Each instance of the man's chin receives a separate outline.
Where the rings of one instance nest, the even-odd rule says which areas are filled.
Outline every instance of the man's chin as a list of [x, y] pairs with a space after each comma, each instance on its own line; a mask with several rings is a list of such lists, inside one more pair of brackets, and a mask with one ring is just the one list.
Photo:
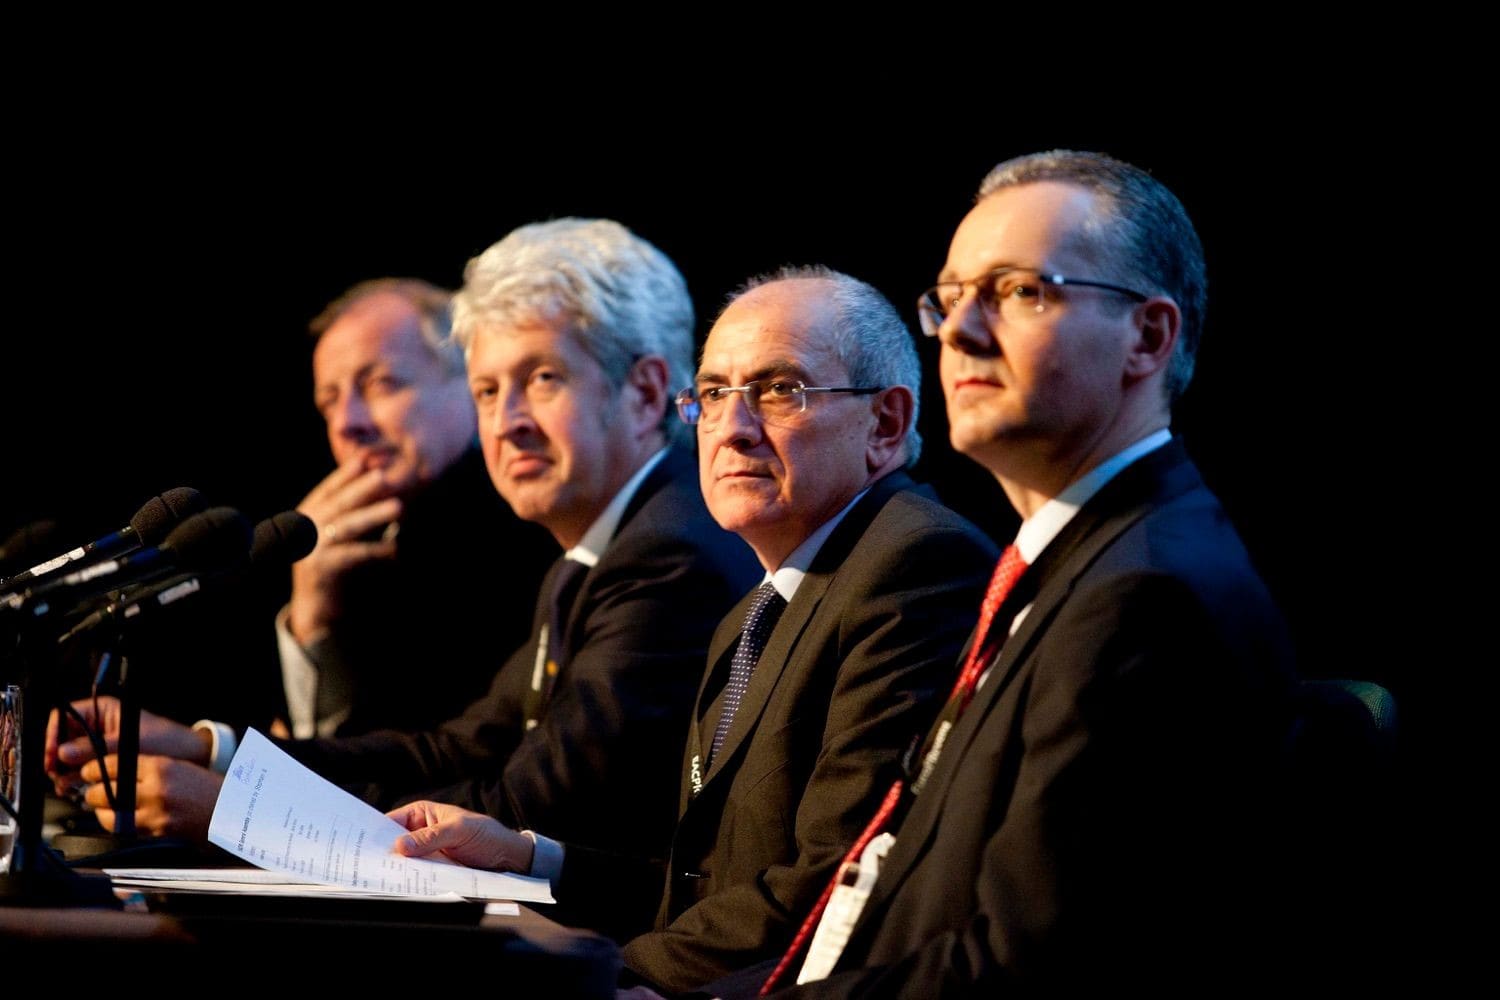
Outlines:
[[497, 490], [516, 515], [524, 520], [541, 523], [545, 523], [549, 516], [558, 507], [559, 497], [550, 484], [539, 482], [535, 479], [514, 480], [508, 479], [497, 485]]

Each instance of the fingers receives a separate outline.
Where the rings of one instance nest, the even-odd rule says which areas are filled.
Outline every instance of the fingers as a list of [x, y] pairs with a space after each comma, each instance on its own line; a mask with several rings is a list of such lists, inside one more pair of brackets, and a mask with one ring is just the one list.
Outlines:
[[118, 756], [112, 753], [104, 757], [103, 768], [97, 759], [90, 759], [79, 769], [78, 776], [81, 780], [94, 784], [100, 783], [106, 772], [113, 781], [118, 764]]
[[[352, 512], [371, 507], [387, 499], [394, 499], [396, 485], [386, 480], [384, 470], [378, 469], [362, 471], [356, 459], [338, 468], [303, 500], [298, 509], [317, 524], [321, 533], [332, 522]], [[336, 535], [342, 532], [344, 525], [340, 523]]]
[[[88, 737], [79, 737], [60, 744], [57, 748], [56, 758], [53, 762], [54, 769], [75, 769], [94, 759], [94, 747]], [[104, 737], [106, 751], [112, 753], [117, 750], [118, 736], [113, 732]]]
[[46, 730], [43, 757], [45, 773], [55, 774], [58, 748], [59, 711], [54, 709], [49, 715]]
[[429, 821], [428, 801], [420, 801], [400, 806], [387, 812], [387, 817], [395, 821], [408, 831], [426, 826]]
[[389, 497], [365, 506], [349, 508], [332, 515], [319, 526], [321, 540], [329, 543], [354, 542], [373, 532], [387, 527], [398, 519], [403, 508], [399, 498]]
[[410, 857], [424, 857], [456, 844], [458, 829], [457, 824], [452, 822], [423, 826], [413, 829], [409, 827], [410, 832], [397, 840], [395, 846], [397, 853]]

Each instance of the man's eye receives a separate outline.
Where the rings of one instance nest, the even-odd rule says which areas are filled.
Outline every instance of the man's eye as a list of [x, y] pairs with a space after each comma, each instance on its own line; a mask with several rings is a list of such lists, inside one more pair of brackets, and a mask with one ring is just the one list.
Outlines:
[[717, 386], [713, 387], [708, 387], [700, 390], [699, 395], [702, 400], [713, 403], [721, 402], [729, 395], [729, 389], [726, 387]]
[[797, 383], [790, 381], [773, 381], [766, 384], [765, 392], [775, 398], [789, 398], [797, 394], [798, 388]]
[[1013, 298], [1024, 301], [1035, 301], [1040, 295], [1040, 286], [1036, 282], [1022, 280], [1006, 282], [1002, 285], [1000, 294], [1001, 298]]
[[377, 394], [381, 394], [394, 392], [401, 388], [403, 383], [392, 375], [373, 375], [365, 381], [364, 386], [365, 391]]

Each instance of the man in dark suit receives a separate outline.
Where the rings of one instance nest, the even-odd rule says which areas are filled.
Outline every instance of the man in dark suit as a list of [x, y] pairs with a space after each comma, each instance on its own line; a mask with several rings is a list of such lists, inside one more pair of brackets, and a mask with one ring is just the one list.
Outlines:
[[[915, 408], [921, 370], [909, 335], [895, 310], [872, 287], [822, 269], [785, 273], [738, 294], [709, 333], [694, 387], [678, 396], [680, 412], [697, 426], [702, 490], [715, 521], [746, 539], [766, 570], [766, 580], [722, 621], [710, 647], [681, 769], [680, 812], [665, 877], [623, 877], [620, 859], [569, 842], [551, 873], [569, 916], [594, 923], [623, 896], [660, 900], [653, 929], [627, 943], [623, 956], [632, 976], [668, 990], [684, 990], [783, 949], [796, 929], [792, 918], [812, 905], [859, 826], [900, 770], [900, 758], [952, 682], [954, 659], [968, 630], [965, 611], [977, 602], [996, 554], [991, 540], [917, 486], [903, 470], [916, 459]], [[467, 863], [540, 873], [528, 844], [499, 825], [421, 803], [396, 813], [413, 831], [410, 854], [441, 849]]]
[[[1284, 725], [1290, 658], [1284, 625], [1222, 509], [1168, 429], [1170, 408], [1190, 376], [1205, 302], [1201, 246], [1177, 198], [1142, 171], [1100, 155], [1061, 152], [1009, 160], [991, 173], [953, 239], [940, 283], [920, 302], [924, 329], [942, 342], [941, 370], [953, 444], [995, 475], [1024, 521], [965, 661], [972, 674], [947, 703], [890, 815], [868, 826], [847, 883], [775, 970], [773, 984], [806, 996], [984, 996], [1147, 985], [1155, 991], [1211, 987], [1204, 974], [1241, 976], [1277, 948], [1265, 908], [1268, 796]], [[765, 969], [710, 988], [724, 997], [753, 992], [765, 982]]]
[[[449, 798], [488, 809], [514, 825], [533, 825], [634, 856], [661, 857], [674, 821], [681, 743], [713, 625], [753, 581], [753, 559], [741, 541], [711, 522], [694, 481], [692, 458], [671, 441], [688, 436], [671, 410], [669, 386], [690, 376], [693, 312], [682, 277], [662, 253], [613, 221], [565, 219], [521, 228], [471, 262], [455, 305], [454, 329], [466, 348], [469, 388], [477, 407], [482, 449], [494, 484], [519, 516], [545, 526], [565, 550], [537, 595], [533, 635], [498, 670], [489, 691], [459, 716], [426, 732], [379, 731], [356, 738], [291, 742], [286, 748], [332, 781], [363, 786], [383, 805], [442, 784]], [[203, 835], [220, 778], [197, 764], [228, 756], [194, 731], [149, 717], [142, 722], [142, 748], [182, 760], [143, 757], [138, 826], [150, 831]], [[83, 777], [98, 780], [98, 764], [89, 763]], [[91, 800], [103, 805], [102, 789], [90, 789]], [[425, 683], [417, 670], [408, 683]]]

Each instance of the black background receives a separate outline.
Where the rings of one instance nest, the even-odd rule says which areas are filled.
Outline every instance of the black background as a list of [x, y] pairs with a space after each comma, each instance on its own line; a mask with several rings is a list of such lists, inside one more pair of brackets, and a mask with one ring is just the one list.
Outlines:
[[[1402, 694], [1409, 681], [1401, 637], [1368, 626], [1401, 618], [1378, 543], [1390, 502], [1375, 483], [1392, 450], [1391, 359], [1372, 332], [1387, 326], [1388, 299], [1366, 276], [1382, 269], [1391, 220], [1369, 210], [1375, 179], [1291, 170], [1265, 152], [1275, 132], [1225, 130], [1190, 141], [1126, 139], [1111, 129], [1042, 132], [1028, 141], [894, 142], [862, 124], [800, 122], [792, 128], [702, 129], [688, 142], [671, 127], [603, 128], [562, 141], [490, 141], [481, 156], [454, 139], [372, 119], [295, 127], [244, 113], [200, 120], [84, 122], [30, 189], [25, 328], [11, 331], [5, 375], [9, 416], [0, 528], [45, 516], [62, 519], [72, 543], [120, 526], [153, 493], [186, 484], [257, 519], [293, 505], [328, 468], [326, 439], [310, 401], [308, 319], [348, 284], [375, 275], [413, 275], [456, 286], [466, 260], [519, 224], [560, 215], [612, 216], [655, 243], [679, 264], [698, 303], [700, 340], [725, 294], [747, 276], [786, 264], [823, 263], [873, 282], [915, 323], [912, 302], [942, 266], [948, 239], [986, 169], [1009, 155], [1055, 146], [1101, 149], [1146, 167], [1181, 196], [1209, 254], [1210, 306], [1198, 373], [1174, 424], [1227, 506], [1298, 632], [1308, 673], [1377, 679]], [[924, 472], [952, 503], [1004, 540], [1015, 525], [1003, 496], [988, 477], [947, 448], [940, 392], [931, 378], [923, 396]], [[1346, 158], [1365, 135], [1328, 133], [1299, 155]]]
[[[13, 309], [0, 375], [6, 419], [0, 454], [0, 532], [43, 516], [61, 519], [68, 544], [120, 527], [148, 496], [184, 484], [258, 518], [292, 506], [329, 468], [325, 438], [310, 398], [308, 319], [350, 283], [379, 275], [410, 275], [456, 286], [466, 261], [519, 224], [562, 215], [612, 216], [661, 247], [681, 268], [698, 305], [700, 340], [725, 294], [748, 276], [787, 264], [823, 263], [875, 283], [914, 325], [913, 301], [941, 267], [948, 240], [986, 169], [1007, 156], [1055, 147], [1104, 150], [1148, 169], [1181, 196], [1207, 247], [1211, 302], [1198, 372], [1173, 425], [1226, 505], [1293, 626], [1306, 675], [1374, 679], [1393, 690], [1402, 709], [1403, 777], [1394, 794], [1415, 838], [1443, 806], [1423, 774], [1430, 744], [1453, 725], [1434, 696], [1455, 675], [1441, 636], [1416, 631], [1449, 596], [1412, 569], [1411, 527], [1444, 518], [1427, 500], [1448, 494], [1431, 456], [1445, 436], [1423, 421], [1443, 387], [1425, 363], [1445, 299], [1431, 274], [1444, 255], [1416, 232], [1433, 206], [1462, 205], [1463, 168], [1446, 187], [1417, 177], [1413, 138], [1451, 143], [1443, 154], [1461, 158], [1471, 138], [1442, 124], [1450, 94], [1418, 94], [1378, 73], [1267, 87], [1287, 67], [1265, 51], [1228, 97], [1177, 67], [1134, 65], [1164, 79], [1154, 92], [1118, 92], [1103, 84], [1059, 96], [998, 66], [985, 86], [959, 85], [929, 61], [894, 60], [868, 84], [845, 79], [835, 90], [781, 81], [786, 63], [743, 59], [610, 77], [578, 101], [577, 55], [556, 35], [510, 38], [470, 73], [490, 78], [457, 108], [454, 87], [387, 48], [266, 54], [225, 87], [212, 44], [169, 68], [121, 48], [100, 71], [82, 54], [34, 77], [14, 77], [8, 221]], [[1015, 521], [995, 483], [946, 447], [940, 391], [931, 379], [924, 392], [925, 474], [954, 506], [1006, 541]], [[306, 94], [298, 67], [334, 53], [349, 79]], [[545, 72], [505, 64], [512, 51], [536, 45], [561, 57]], [[699, 93], [707, 79], [751, 77], [745, 94]], [[444, 51], [451, 26], [402, 41]], [[439, 97], [413, 102], [401, 93], [416, 76]], [[935, 87], [931, 100], [896, 93], [920, 77]], [[88, 78], [85, 93], [62, 100], [70, 75]], [[953, 24], [943, 43], [961, 43], [969, 29]]]
[[[1392, 302], [1390, 247], [1403, 213], [1382, 209], [1389, 180], [1360, 166], [1382, 137], [1375, 121], [1259, 114], [1151, 138], [1132, 126], [1045, 128], [1026, 121], [906, 135], [878, 115], [753, 116], [742, 124], [632, 118], [558, 122], [539, 112], [418, 120], [403, 113], [234, 102], [164, 111], [104, 93], [99, 104], [50, 120], [35, 133], [18, 201], [22, 328], [10, 331], [4, 372], [8, 415], [0, 528], [47, 516], [62, 519], [70, 543], [119, 527], [153, 493], [186, 484], [257, 519], [294, 505], [328, 468], [326, 439], [310, 401], [308, 319], [350, 283], [378, 275], [413, 275], [454, 287], [467, 260], [519, 224], [561, 215], [612, 216], [655, 243], [679, 264], [698, 303], [700, 340], [725, 294], [748, 276], [787, 264], [823, 263], [873, 282], [915, 323], [912, 303], [942, 265], [948, 240], [986, 169], [1007, 156], [1053, 147], [1100, 149], [1149, 169], [1181, 197], [1208, 251], [1211, 306], [1197, 375], [1174, 424], [1225, 503], [1297, 631], [1306, 673], [1378, 680], [1394, 690], [1417, 730], [1429, 725], [1399, 596], [1385, 579], [1393, 493], [1382, 485], [1399, 421], [1386, 338]], [[950, 502], [1005, 540], [1015, 523], [995, 483], [946, 447], [941, 394], [931, 378], [923, 394], [924, 471]]]

